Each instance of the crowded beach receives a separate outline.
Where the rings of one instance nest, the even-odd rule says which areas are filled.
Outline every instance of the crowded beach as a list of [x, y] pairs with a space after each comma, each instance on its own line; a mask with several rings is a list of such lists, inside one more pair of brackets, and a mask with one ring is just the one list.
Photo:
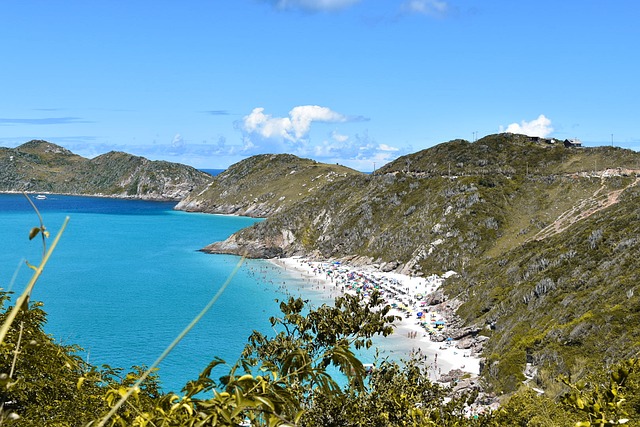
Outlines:
[[442, 381], [443, 375], [453, 370], [458, 370], [474, 375], [479, 375], [480, 361], [469, 349], [458, 348], [460, 343], [449, 336], [448, 318], [445, 314], [429, 303], [431, 297], [453, 272], [449, 272], [443, 276], [413, 277], [396, 273], [377, 271], [372, 268], [354, 267], [337, 262], [318, 262], [296, 257], [273, 260], [276, 264], [287, 270], [296, 272], [306, 279], [310, 288], [322, 291], [327, 296], [334, 298], [342, 294], [348, 293], [367, 298], [373, 291], [377, 291], [392, 308], [391, 314], [398, 316], [401, 320], [394, 323], [395, 329], [394, 334], [380, 342], [381, 346], [391, 350], [397, 358], [407, 359], [412, 352], [419, 351], [427, 360], [431, 368], [430, 375], [433, 379]]

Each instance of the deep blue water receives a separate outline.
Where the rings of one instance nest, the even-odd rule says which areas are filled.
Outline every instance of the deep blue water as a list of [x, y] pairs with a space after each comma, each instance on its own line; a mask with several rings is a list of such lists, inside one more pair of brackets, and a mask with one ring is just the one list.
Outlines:
[[[85, 349], [89, 362], [96, 365], [106, 364], [127, 369], [134, 365], [151, 365], [170, 343], [207, 303], [225, 281], [238, 261], [238, 257], [204, 254], [197, 250], [257, 221], [250, 218], [178, 212], [173, 210], [173, 203], [49, 195], [46, 200], [34, 200], [51, 235], [49, 244], [68, 215], [70, 222], [32, 295], [33, 300], [43, 301], [48, 320], [45, 330], [63, 344], [77, 344]], [[159, 374], [165, 391], [179, 391], [188, 380], [197, 378], [198, 374], [215, 355], [231, 362], [236, 361], [252, 329], [269, 332], [268, 317], [278, 313], [276, 298], [283, 298], [282, 285], [286, 282], [290, 290], [298, 289], [302, 282], [265, 261], [249, 260], [243, 266], [215, 306], [160, 366]], [[42, 255], [41, 239], [28, 240], [29, 229], [39, 225], [36, 215], [24, 196], [0, 194], [0, 287], [18, 292], [24, 288], [31, 274], [24, 261], [38, 265]]]
[[225, 169], [199, 169], [202, 171], [208, 173], [213, 176], [216, 176], [225, 171]]

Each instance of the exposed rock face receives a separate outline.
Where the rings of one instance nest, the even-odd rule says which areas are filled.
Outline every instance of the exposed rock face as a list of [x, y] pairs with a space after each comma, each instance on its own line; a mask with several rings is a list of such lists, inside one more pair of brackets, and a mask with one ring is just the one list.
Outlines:
[[427, 305], [437, 305], [442, 303], [447, 299], [441, 290], [436, 290], [438, 291], [429, 294], [426, 299]]
[[249, 258], [261, 259], [266, 258], [268, 259], [282, 256], [282, 250], [276, 245], [267, 245], [262, 242], [250, 242], [245, 240], [239, 241], [233, 236], [225, 241], [213, 243], [200, 250], [208, 253], [227, 254], [240, 255]]
[[155, 200], [179, 200], [185, 197], [196, 187], [204, 185], [213, 178], [209, 175], [188, 166], [162, 161], [154, 161], [120, 152], [110, 152], [92, 159], [83, 158], [60, 146], [44, 141], [33, 140], [13, 149], [0, 148], [0, 190], [9, 192], [20, 191], [136, 198]]
[[469, 374], [459, 369], [454, 369], [445, 374], [442, 375], [438, 380], [438, 381], [447, 383], [452, 382], [459, 380], [465, 376]]

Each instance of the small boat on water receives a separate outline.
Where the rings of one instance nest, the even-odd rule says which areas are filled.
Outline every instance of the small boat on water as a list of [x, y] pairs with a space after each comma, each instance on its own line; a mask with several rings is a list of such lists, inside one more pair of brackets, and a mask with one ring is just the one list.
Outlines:
[[35, 199], [40, 200], [45, 200], [47, 197], [46, 196], [42, 194], [39, 194], [35, 196]]

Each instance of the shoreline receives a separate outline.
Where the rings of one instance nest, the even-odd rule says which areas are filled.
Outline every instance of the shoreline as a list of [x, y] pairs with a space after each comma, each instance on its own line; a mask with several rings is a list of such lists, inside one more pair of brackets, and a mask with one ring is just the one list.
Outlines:
[[44, 191], [1, 190], [0, 194], [17, 195], [25, 194], [29, 196], [32, 196], [40, 194], [50, 196], [56, 196], [81, 197], [107, 199], [128, 200], [136, 200], [154, 202], [165, 202], [180, 203], [181, 198], [158, 197], [154, 196], [132, 195], [117, 194], [113, 195], [99, 193], [91, 194], [67, 193]]
[[[291, 258], [269, 259], [271, 263], [304, 279], [309, 279], [305, 290], [321, 293], [324, 298], [333, 300], [337, 296], [347, 293], [366, 293], [374, 287], [380, 290], [385, 301], [392, 306], [391, 314], [398, 316], [402, 319], [393, 323], [394, 331], [389, 337], [374, 337], [374, 345], [380, 348], [382, 357], [388, 356], [393, 360], [408, 359], [412, 352], [419, 350], [428, 361], [430, 379], [441, 382], [450, 382], [441, 378], [451, 371], [458, 371], [475, 376], [479, 375], [481, 359], [477, 357], [468, 349], [462, 349], [455, 347], [461, 342], [450, 337], [443, 337], [444, 327], [448, 320], [443, 314], [434, 310], [424, 301], [436, 292], [444, 279], [436, 275], [426, 278], [409, 276], [396, 273], [378, 271], [368, 267], [355, 267], [338, 263], [311, 261], [304, 258]], [[431, 340], [434, 335], [439, 335], [442, 341]]]

